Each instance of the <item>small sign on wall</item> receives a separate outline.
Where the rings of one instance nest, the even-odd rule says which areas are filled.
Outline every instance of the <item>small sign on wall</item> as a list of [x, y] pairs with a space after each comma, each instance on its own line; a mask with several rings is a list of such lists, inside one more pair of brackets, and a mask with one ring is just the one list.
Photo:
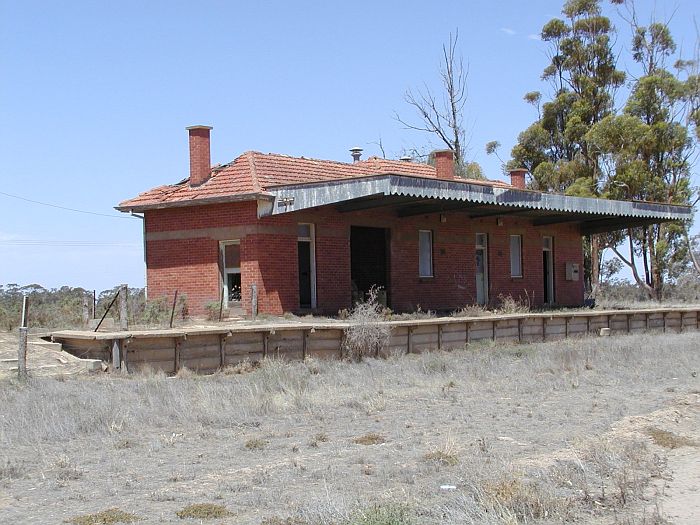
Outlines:
[[578, 263], [566, 262], [566, 268], [565, 277], [567, 281], [579, 281], [580, 266]]

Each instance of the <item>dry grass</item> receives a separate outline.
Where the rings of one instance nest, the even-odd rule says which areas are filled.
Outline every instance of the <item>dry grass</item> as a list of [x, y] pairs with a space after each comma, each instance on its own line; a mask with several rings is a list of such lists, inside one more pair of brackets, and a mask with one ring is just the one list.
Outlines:
[[[260, 525], [264, 517], [307, 525], [354, 525], [415, 523], [437, 525], [588, 521], [592, 517], [617, 515], [620, 520], [636, 506], [649, 482], [663, 473], [664, 463], [648, 440], [602, 438], [614, 423], [625, 417], [649, 413], [698, 388], [692, 372], [700, 368], [696, 333], [582, 339], [517, 346], [471, 345], [467, 350], [358, 362], [297, 362], [267, 361], [245, 374], [169, 377], [156, 373], [123, 377], [101, 376], [60, 381], [37, 377], [24, 384], [0, 382], [0, 448], [13, 451], [12, 459], [0, 464], [0, 481], [10, 503], [0, 507], [0, 523], [57, 523], [93, 511], [94, 500], [135, 513], [146, 523], [178, 523], [176, 513], [188, 505], [210, 500], [235, 512], [235, 524]], [[693, 434], [673, 428], [675, 435]]]
[[378, 289], [373, 287], [368, 293], [367, 301], [356, 304], [350, 312], [347, 319], [351, 324], [345, 331], [343, 344], [345, 353], [351, 360], [360, 361], [366, 357], [377, 357], [390, 340], [391, 332], [391, 327], [382, 322], [386, 320], [383, 311], [383, 306], [378, 303]]
[[133, 523], [139, 521], [139, 517], [116, 508], [112, 508], [97, 513], [84, 515], [72, 518], [65, 521], [74, 525], [107, 525], [123, 523]]
[[264, 440], [259, 438], [253, 438], [246, 441], [244, 445], [246, 449], [251, 450], [262, 450], [266, 447], [268, 443]]
[[187, 519], [208, 520], [228, 517], [234, 515], [224, 506], [210, 503], [189, 504], [175, 514], [181, 519]]
[[646, 432], [651, 438], [655, 444], [668, 449], [675, 449], [683, 447], [696, 447], [700, 446], [700, 442], [681, 436], [677, 435], [672, 432], [662, 429], [653, 427], [648, 427]]
[[380, 434], [372, 432], [361, 436], [356, 437], [352, 440], [355, 444], [366, 445], [375, 445], [382, 444], [386, 442], [386, 438]]

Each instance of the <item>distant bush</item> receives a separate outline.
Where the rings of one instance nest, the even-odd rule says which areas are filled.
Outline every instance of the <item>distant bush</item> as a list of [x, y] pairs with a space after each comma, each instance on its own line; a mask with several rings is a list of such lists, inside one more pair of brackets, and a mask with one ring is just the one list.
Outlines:
[[[36, 284], [21, 286], [14, 284], [0, 285], [0, 330], [13, 330], [19, 326], [20, 322], [23, 297], [27, 295], [29, 304], [28, 324], [29, 328], [84, 328], [84, 315], [88, 318], [101, 318], [119, 290], [119, 286], [100, 292], [93, 307], [93, 291], [82, 288], [65, 286], [60, 288], [48, 289]], [[172, 298], [164, 297], [154, 300], [146, 301], [144, 288], [128, 288], [127, 308], [130, 325], [164, 326], [169, 322], [172, 308]], [[176, 305], [174, 319], [181, 320], [188, 316], [187, 299], [185, 295], [180, 294]], [[120, 312], [117, 300], [111, 308], [108, 315], [118, 321]]]

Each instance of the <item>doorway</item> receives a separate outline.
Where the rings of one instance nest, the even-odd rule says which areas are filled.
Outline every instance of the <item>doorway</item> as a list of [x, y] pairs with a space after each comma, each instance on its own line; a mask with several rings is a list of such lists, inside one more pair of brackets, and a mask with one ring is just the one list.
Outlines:
[[382, 228], [351, 226], [350, 236], [352, 299], [353, 304], [365, 300], [369, 291], [373, 286], [379, 288], [378, 301], [388, 307], [389, 264], [388, 259], [389, 248], [389, 229]]
[[299, 291], [299, 304], [300, 308], [316, 308], [316, 278], [315, 255], [315, 247], [314, 224], [298, 224], [298, 269]]
[[488, 235], [483, 233], [476, 233], [476, 286], [477, 304], [482, 305], [486, 305], [489, 299], [488, 294]]
[[549, 305], [554, 304], [554, 282], [553, 259], [553, 238], [546, 235], [543, 239], [543, 259], [543, 301], [545, 305]]

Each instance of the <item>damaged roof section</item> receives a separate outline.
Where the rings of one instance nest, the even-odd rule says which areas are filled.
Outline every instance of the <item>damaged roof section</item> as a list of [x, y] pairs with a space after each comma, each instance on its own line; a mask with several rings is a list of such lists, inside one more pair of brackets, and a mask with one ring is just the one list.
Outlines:
[[[438, 177], [436, 168], [427, 164], [383, 159], [375, 157], [351, 163], [295, 157], [250, 151], [241, 155], [228, 164], [215, 166], [211, 169], [211, 176], [202, 184], [195, 186], [189, 185], [189, 178], [177, 184], [161, 186], [142, 193], [136, 197], [122, 202], [116, 208], [121, 211], [142, 211], [148, 209], [270, 198], [269, 189], [282, 185], [318, 183], [324, 184], [340, 180], [349, 180], [385, 174], [398, 174], [434, 180]], [[511, 187], [502, 181], [470, 181], [474, 184], [492, 187]]]

